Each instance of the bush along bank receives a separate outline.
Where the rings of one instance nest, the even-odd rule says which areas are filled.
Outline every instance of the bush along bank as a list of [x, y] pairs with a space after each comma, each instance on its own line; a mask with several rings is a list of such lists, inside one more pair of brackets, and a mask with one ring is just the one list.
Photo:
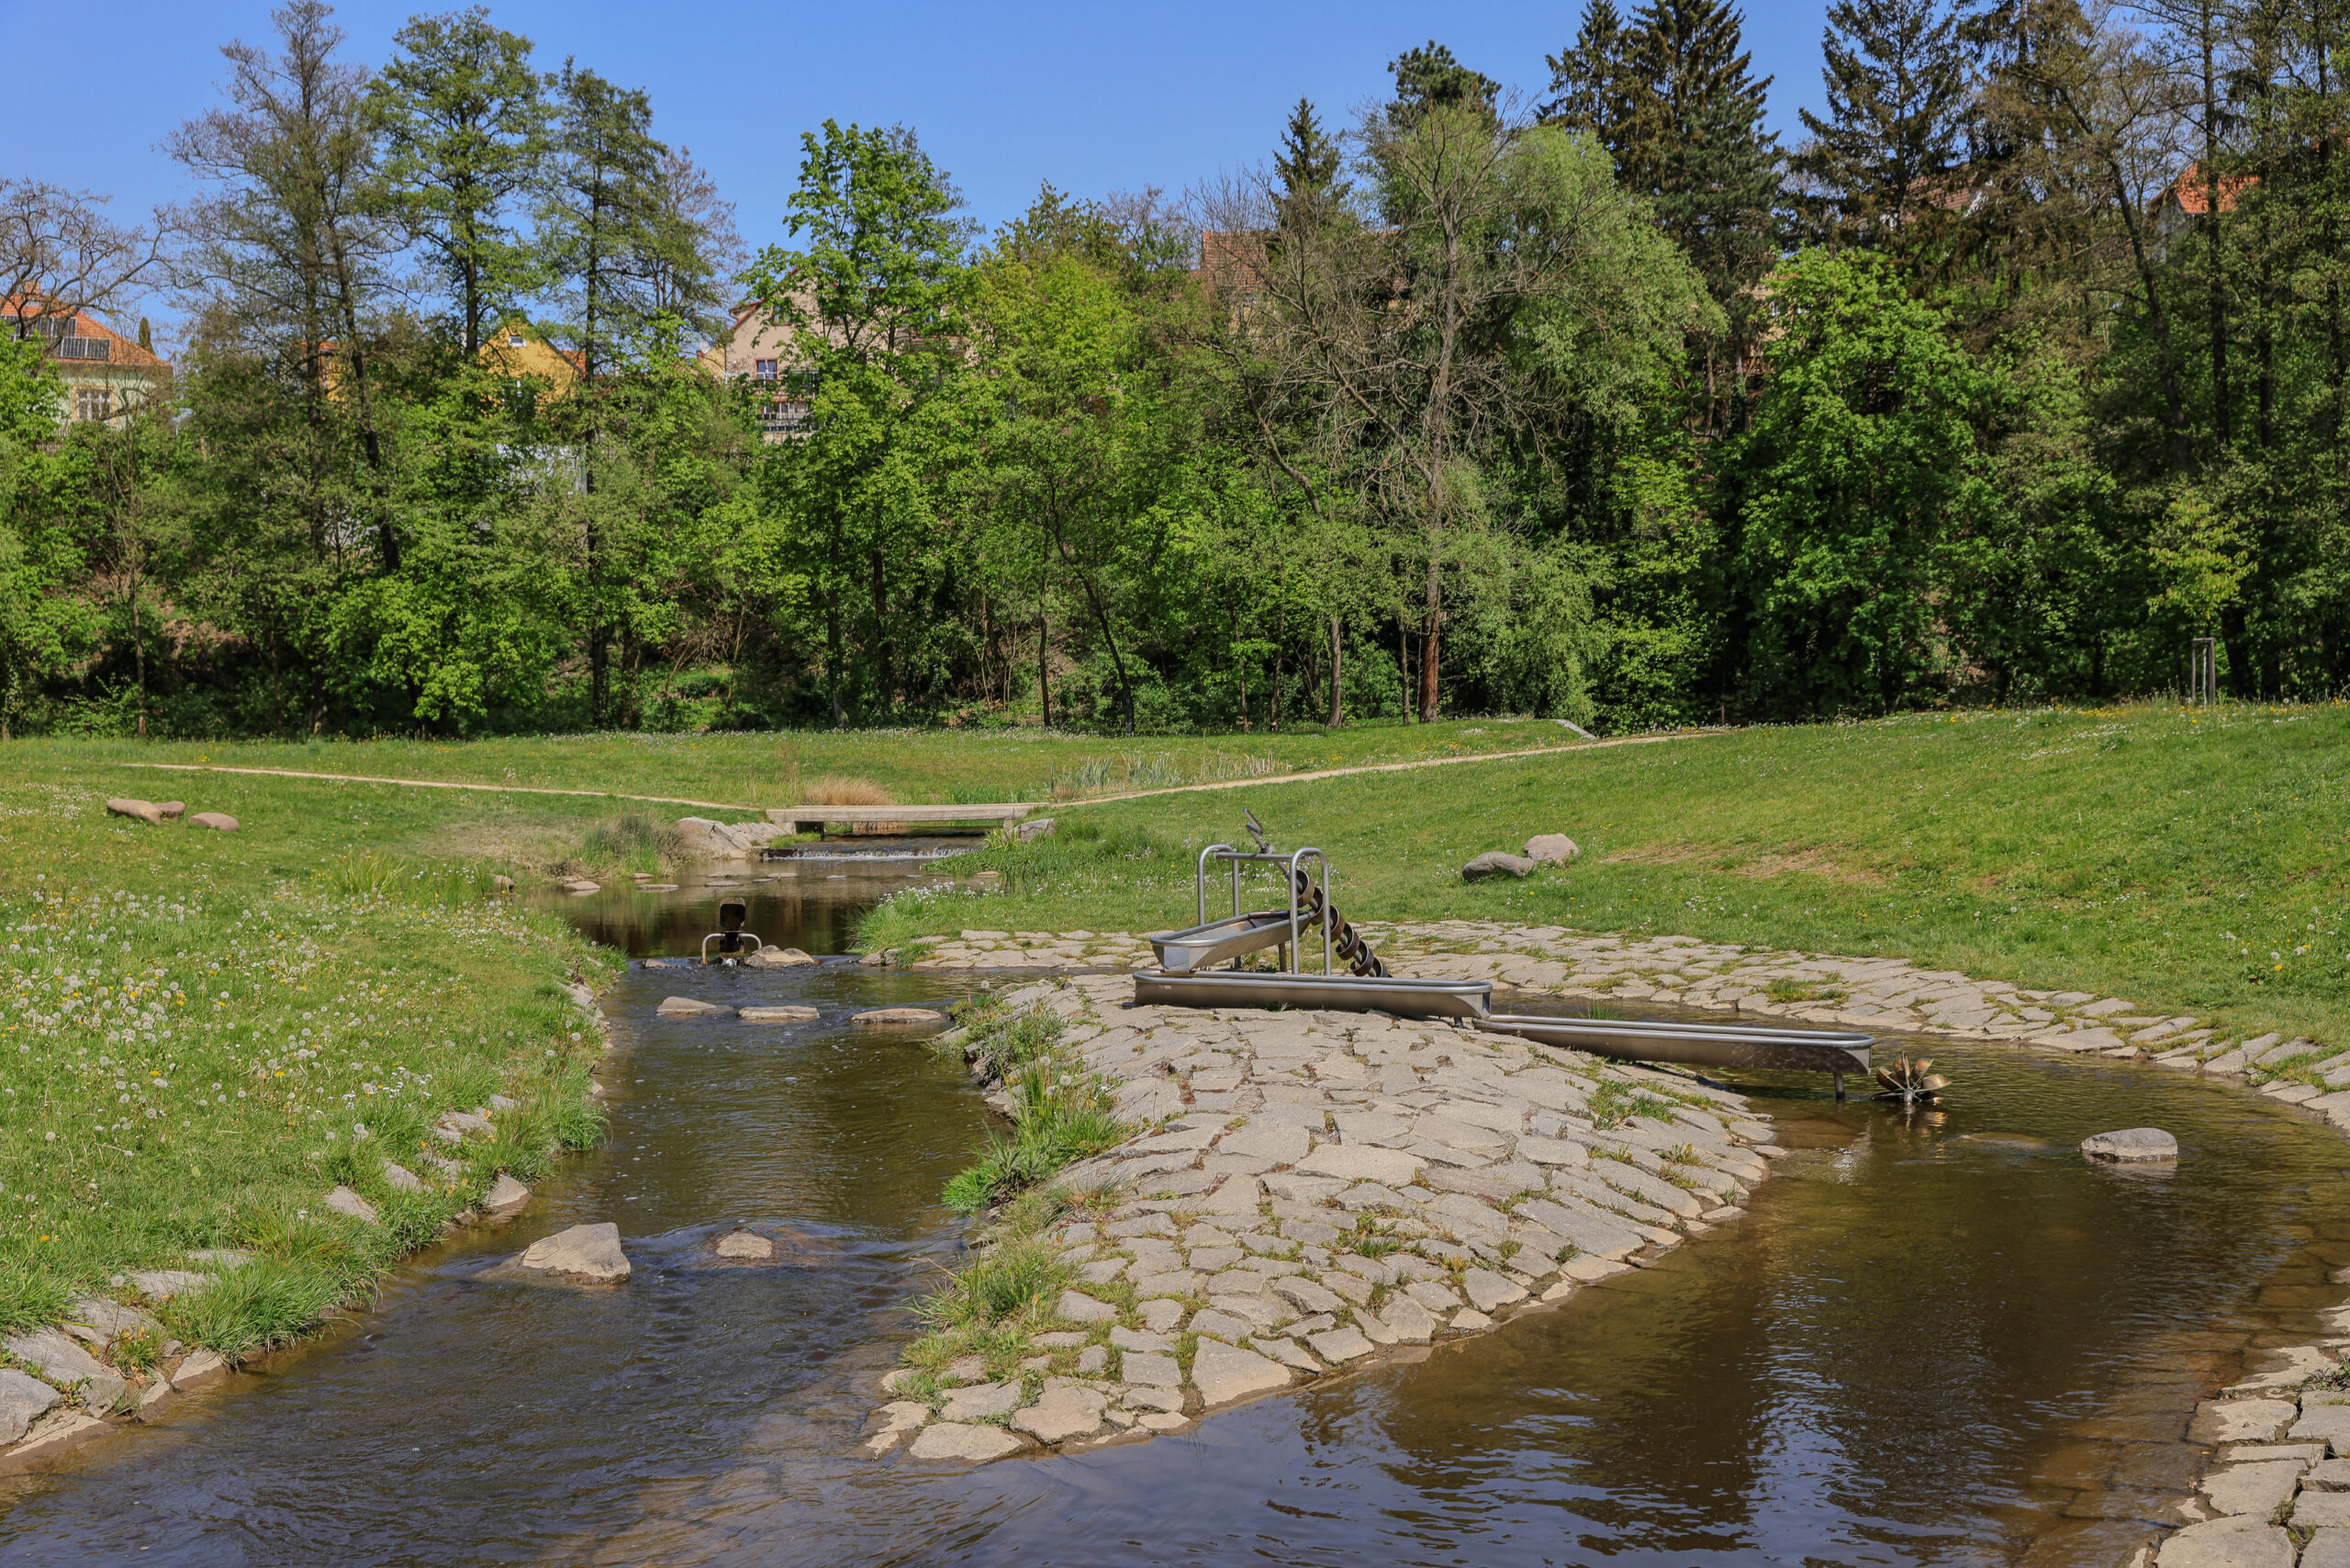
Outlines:
[[20, 857], [0, 882], [0, 1473], [31, 1468], [187, 1391], [226, 1379], [240, 1361], [298, 1338], [368, 1297], [381, 1276], [414, 1249], [464, 1223], [520, 1208], [531, 1177], [601, 1136], [590, 1071], [604, 1047], [600, 1022], [583, 1011], [610, 963], [553, 921], [481, 896], [473, 874], [329, 866], [308, 877], [240, 878], [229, 867], [186, 874], [165, 892], [99, 843], [27, 875]]
[[968, 1269], [921, 1309], [932, 1327], [882, 1383], [890, 1397], [867, 1422], [866, 1450], [943, 1461], [982, 1461], [1181, 1430], [1208, 1410], [1489, 1327], [1501, 1317], [1557, 1301], [1741, 1213], [1744, 1193], [1767, 1172], [1773, 1133], [1740, 1098], [1670, 1072], [1551, 1056], [1521, 1042], [1372, 1014], [1134, 1007], [1127, 976], [1092, 975], [1040, 982], [1002, 996], [982, 1026], [940, 1036], [980, 1068], [1048, 1040], [1055, 1084], [1101, 1096], [1138, 1130], [1006, 1203]]

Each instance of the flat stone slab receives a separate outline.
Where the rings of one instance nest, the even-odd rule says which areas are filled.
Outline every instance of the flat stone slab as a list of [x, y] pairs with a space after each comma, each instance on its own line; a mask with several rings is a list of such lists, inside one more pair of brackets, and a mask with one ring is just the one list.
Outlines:
[[2330, 1527], [2317, 1529], [2303, 1549], [2300, 1560], [2300, 1568], [2350, 1568], [2350, 1529]]
[[172, 1375], [173, 1385], [184, 1391], [203, 1389], [227, 1381], [232, 1370], [226, 1360], [211, 1349], [198, 1349], [188, 1355]]
[[54, 1328], [42, 1328], [34, 1332], [8, 1337], [0, 1345], [11, 1357], [30, 1366], [53, 1384], [79, 1387], [82, 1402], [95, 1411], [108, 1411], [129, 1385], [124, 1379], [98, 1361], [71, 1338]]
[[597, 1282], [618, 1283], [630, 1278], [631, 1265], [620, 1244], [617, 1224], [610, 1222], [575, 1226], [534, 1242], [515, 1261], [520, 1268]]
[[1298, 1170], [1308, 1175], [1324, 1175], [1348, 1180], [1366, 1180], [1398, 1188], [1413, 1183], [1426, 1162], [1418, 1157], [1401, 1150], [1360, 1145], [1323, 1144], [1295, 1164]]
[[2204, 1476], [2200, 1488], [2214, 1508], [2222, 1515], [2269, 1514], [2293, 1495], [2304, 1464], [2294, 1460], [2263, 1462], [2229, 1464]]
[[1366, 1336], [1354, 1327], [1343, 1327], [1306, 1336], [1306, 1342], [1322, 1359], [1335, 1365], [1370, 1354], [1376, 1348]]
[[[2350, 1450], [2350, 1406], [2316, 1406], [2301, 1412], [2289, 1429], [2289, 1437], [2296, 1440], [2311, 1440], [2325, 1442], [2337, 1453]], [[2276, 1403], [2265, 1401], [2240, 1401], [2235, 1403]]]
[[2159, 1128], [2142, 1127], [2092, 1135], [2079, 1145], [2083, 1153], [2092, 1158], [2115, 1162], [2143, 1162], [2175, 1161], [2178, 1157], [2178, 1146], [2174, 1136]]
[[2248, 1442], [2267, 1443], [2280, 1439], [2300, 1411], [2291, 1402], [2267, 1399], [2207, 1401], [2199, 1406], [2189, 1430], [2189, 1440], [2211, 1443]]
[[864, 1027], [923, 1027], [949, 1023], [946, 1014], [933, 1009], [903, 1006], [870, 1010], [851, 1015], [851, 1022]]
[[1118, 1316], [1117, 1309], [1108, 1304], [1077, 1291], [1064, 1290], [1056, 1305], [1056, 1313], [1062, 1318], [1075, 1322], [1113, 1322]]
[[819, 960], [797, 947], [779, 947], [768, 946], [741, 960], [747, 967], [765, 969], [780, 969], [817, 964]]
[[2288, 1532], [2255, 1516], [2236, 1516], [2185, 1527], [2162, 1543], [2157, 1560], [2161, 1568], [2294, 1568], [2295, 1550]]
[[1022, 1439], [1002, 1427], [941, 1422], [923, 1428], [906, 1450], [913, 1460], [989, 1462], [1019, 1451], [1024, 1446]]
[[1257, 1352], [1204, 1339], [1196, 1347], [1191, 1380], [1206, 1406], [1214, 1406], [1259, 1392], [1286, 1387], [1292, 1380], [1292, 1370]]
[[783, 1023], [813, 1021], [821, 1016], [820, 1010], [812, 1006], [800, 1005], [778, 1005], [774, 1006], [753, 1006], [739, 1008], [737, 1017], [745, 1023]]
[[696, 999], [674, 995], [665, 999], [655, 1010], [657, 1017], [691, 1017], [712, 1016], [732, 1013], [733, 1009]]
[[1140, 1352], [1126, 1352], [1123, 1358], [1123, 1376], [1125, 1382], [1154, 1387], [1173, 1388], [1181, 1386], [1183, 1378], [1178, 1362], [1174, 1356]]
[[159, 1302], [203, 1289], [214, 1282], [215, 1276], [208, 1273], [180, 1270], [131, 1271], [127, 1277], [129, 1282], [149, 1299]]
[[16, 1445], [0, 1450], [0, 1474], [21, 1473], [59, 1458], [114, 1431], [112, 1425], [81, 1410], [59, 1408], [37, 1419]]
[[2305, 1528], [2350, 1528], [2350, 1492], [2328, 1491], [2304, 1492], [2295, 1499], [2290, 1518], [2294, 1526]]
[[1102, 1428], [1107, 1396], [1096, 1391], [1071, 1385], [1046, 1390], [1035, 1404], [1014, 1413], [1008, 1423], [1013, 1429], [1024, 1431], [1046, 1443], [1058, 1443], [1094, 1434]]
[[1022, 1383], [1017, 1379], [1001, 1383], [971, 1384], [956, 1389], [950, 1394], [941, 1410], [941, 1419], [950, 1423], [968, 1423], [1010, 1415], [1019, 1405], [1023, 1392]]

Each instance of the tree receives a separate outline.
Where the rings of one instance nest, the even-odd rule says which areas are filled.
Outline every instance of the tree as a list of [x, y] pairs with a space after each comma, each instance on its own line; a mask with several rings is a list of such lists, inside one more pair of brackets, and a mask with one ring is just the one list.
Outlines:
[[812, 428], [803, 440], [777, 447], [764, 466], [763, 494], [779, 515], [821, 615], [825, 699], [835, 725], [846, 724], [851, 698], [850, 640], [859, 635], [872, 656], [874, 679], [860, 708], [886, 712], [901, 700], [900, 652], [922, 629], [923, 540], [935, 515], [936, 445], [961, 390], [956, 338], [970, 285], [963, 261], [968, 233], [952, 182], [903, 128], [845, 128], [828, 119], [818, 133], [803, 134], [800, 180], [788, 206], [787, 230], [804, 248], [766, 247], [744, 280], [771, 320], [791, 328], [796, 358], [789, 372], [811, 411]]
[[1634, 17], [1628, 67], [1638, 86], [1617, 161], [1625, 185], [1652, 200], [1659, 221], [1700, 272], [1727, 324], [1727, 335], [1699, 343], [1707, 429], [1724, 431], [1735, 422], [1751, 373], [1750, 353], [1761, 331], [1755, 287], [1777, 257], [1778, 159], [1774, 137], [1762, 129], [1768, 79], [1753, 80], [1741, 41], [1742, 17], [1724, 0], [1649, 0]]
[[532, 249], [512, 225], [513, 207], [538, 185], [550, 115], [540, 75], [531, 68], [531, 40], [491, 26], [487, 10], [478, 6], [460, 13], [412, 18], [394, 38], [395, 55], [373, 85], [369, 102], [385, 142], [383, 182], [387, 202], [414, 241], [425, 246], [440, 281], [451, 291], [451, 318], [466, 360], [477, 357], [487, 324], [509, 315], [537, 283]]
[[1729, 452], [1752, 640], [1745, 673], [1751, 711], [1787, 716], [1886, 711], [1913, 701], [1956, 663], [1937, 626], [1937, 603], [1948, 597], [1949, 554], [1958, 540], [1998, 525], [2003, 504], [1991, 484], [1983, 438], [1999, 388], [1955, 341], [1941, 311], [1909, 298], [1882, 257], [1808, 252], [1775, 283], [1783, 332], [1769, 347], [1770, 371], [1749, 427]]
[[104, 210], [108, 199], [33, 179], [0, 177], [0, 304], [17, 337], [28, 337], [41, 319], [70, 319], [79, 311], [106, 313], [117, 310], [157, 282], [164, 269], [167, 225], [161, 212], [151, 224], [124, 226], [112, 222]]
[[[577, 373], [576, 393], [561, 401], [559, 420], [577, 442], [582, 490], [592, 498], [599, 482], [606, 400], [599, 379], [621, 365], [632, 351], [648, 347], [647, 330], [655, 324], [655, 283], [660, 273], [661, 159], [667, 149], [652, 136], [650, 100], [643, 92], [621, 88], [568, 61], [558, 77], [550, 174], [538, 236], [542, 257], [566, 312], [549, 335], [568, 344]], [[592, 722], [602, 723], [609, 709], [610, 651], [628, 587], [612, 570], [606, 510], [591, 501], [579, 508]]]
[[1318, 211], [1345, 202], [1351, 186], [1342, 176], [1344, 149], [1324, 130], [1311, 101], [1301, 96], [1286, 122], [1274, 166], [1281, 184], [1281, 209], [1283, 224], [1294, 224], [1304, 211]]
[[1629, 129], [1639, 106], [1639, 88], [1629, 56], [1634, 36], [1625, 27], [1612, 0], [1589, 0], [1575, 38], [1568, 47], [1544, 60], [1551, 72], [1550, 92], [1555, 95], [1538, 111], [1542, 121], [1591, 135], [1619, 161], [1627, 151]]
[[1971, 107], [1969, 74], [1954, 17], [1935, 0], [1835, 0], [1822, 39], [1828, 117], [1797, 111], [1813, 140], [1789, 159], [1791, 168], [1830, 191], [1832, 212], [1815, 215], [1822, 237], [1889, 252], [1913, 251], [1931, 235], [1930, 218], [1948, 209], [1947, 174], [1958, 158]]
[[1501, 84], [1460, 63], [1448, 47], [1430, 40], [1425, 45], [1407, 50], [1388, 65], [1394, 83], [1394, 99], [1388, 111], [1391, 121], [1405, 122], [1429, 108], [1470, 106], [1493, 106]]

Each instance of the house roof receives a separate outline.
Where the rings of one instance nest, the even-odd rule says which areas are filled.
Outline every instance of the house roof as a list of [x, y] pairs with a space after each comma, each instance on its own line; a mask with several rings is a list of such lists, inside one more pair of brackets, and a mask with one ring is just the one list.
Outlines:
[[[2191, 217], [2203, 217], [2210, 210], [2211, 183], [2205, 178], [2199, 163], [2190, 163], [2184, 169], [2165, 193], [2175, 200], [2182, 212]], [[2217, 183], [2220, 210], [2224, 213], [2235, 210], [2244, 191], [2257, 184], [2258, 175], [2222, 176]]]
[[167, 363], [149, 350], [140, 347], [134, 339], [126, 338], [84, 310], [50, 311], [41, 308], [39, 300], [12, 296], [0, 302], [0, 314], [12, 336], [19, 319], [44, 320], [71, 320], [68, 336], [104, 340], [113, 344], [106, 363], [118, 366], [167, 369]]

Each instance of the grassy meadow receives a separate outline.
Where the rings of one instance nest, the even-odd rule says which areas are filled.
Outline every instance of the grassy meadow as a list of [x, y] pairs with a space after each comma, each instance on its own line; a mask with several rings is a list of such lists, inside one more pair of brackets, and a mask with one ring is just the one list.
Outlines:
[[[2223, 709], [2203, 712], [2151, 705], [2089, 711], [1991, 711], [1719, 734], [1663, 744], [1087, 806], [1060, 812], [1058, 836], [971, 862], [1004, 872], [1006, 892], [989, 901], [905, 892], [867, 921], [866, 944], [886, 946], [958, 928], [1158, 930], [1192, 923], [1193, 857], [1203, 843], [1241, 841], [1244, 804], [1285, 848], [1315, 844], [1333, 857], [1340, 910], [1354, 920], [1460, 917], [1657, 933], [1842, 954], [1887, 955], [2021, 985], [2118, 993], [2148, 1011], [2193, 1011], [2231, 1023], [2350, 1039], [2350, 706]], [[1572, 867], [1472, 885], [1458, 877], [1467, 858], [1549, 831], [1569, 834], [1583, 850]]]
[[[51, 1321], [76, 1294], [121, 1294], [125, 1271], [179, 1266], [187, 1249], [231, 1247], [259, 1254], [212, 1290], [168, 1304], [165, 1324], [186, 1340], [236, 1352], [293, 1336], [365, 1292], [374, 1278], [474, 1201], [500, 1170], [526, 1177], [599, 1133], [584, 1092], [601, 1045], [561, 990], [572, 976], [596, 980], [612, 965], [557, 922], [486, 895], [493, 862], [443, 854], [453, 834], [482, 846], [574, 844], [594, 830], [588, 803], [535, 801], [529, 818], [485, 799], [291, 781], [124, 774], [13, 746], [0, 756], [0, 1329]], [[239, 834], [106, 817], [102, 801], [112, 792], [175, 799], [241, 818]], [[445, 1110], [480, 1107], [497, 1093], [515, 1102], [493, 1139], [445, 1146], [426, 1130]], [[328, 1211], [321, 1200], [340, 1182], [374, 1202], [383, 1223], [371, 1226]], [[424, 1192], [395, 1192], [382, 1173], [387, 1157], [426, 1179]], [[445, 1174], [422, 1158], [430, 1150], [456, 1158], [464, 1170]], [[125, 787], [163, 778], [172, 790]]]
[[[1547, 720], [1488, 718], [1421, 725], [1385, 721], [1328, 732], [1316, 727], [1239, 735], [1120, 737], [1035, 729], [867, 731], [711, 734], [632, 733], [448, 742], [408, 740], [228, 743], [104, 741], [14, 743], [7, 756], [89, 768], [127, 762], [207, 764], [541, 789], [584, 789], [768, 807], [804, 802], [806, 790], [842, 775], [877, 785], [901, 803], [1055, 801], [1284, 773], [1575, 744], [1580, 737]], [[179, 786], [150, 778], [132, 794], [179, 793]]]

